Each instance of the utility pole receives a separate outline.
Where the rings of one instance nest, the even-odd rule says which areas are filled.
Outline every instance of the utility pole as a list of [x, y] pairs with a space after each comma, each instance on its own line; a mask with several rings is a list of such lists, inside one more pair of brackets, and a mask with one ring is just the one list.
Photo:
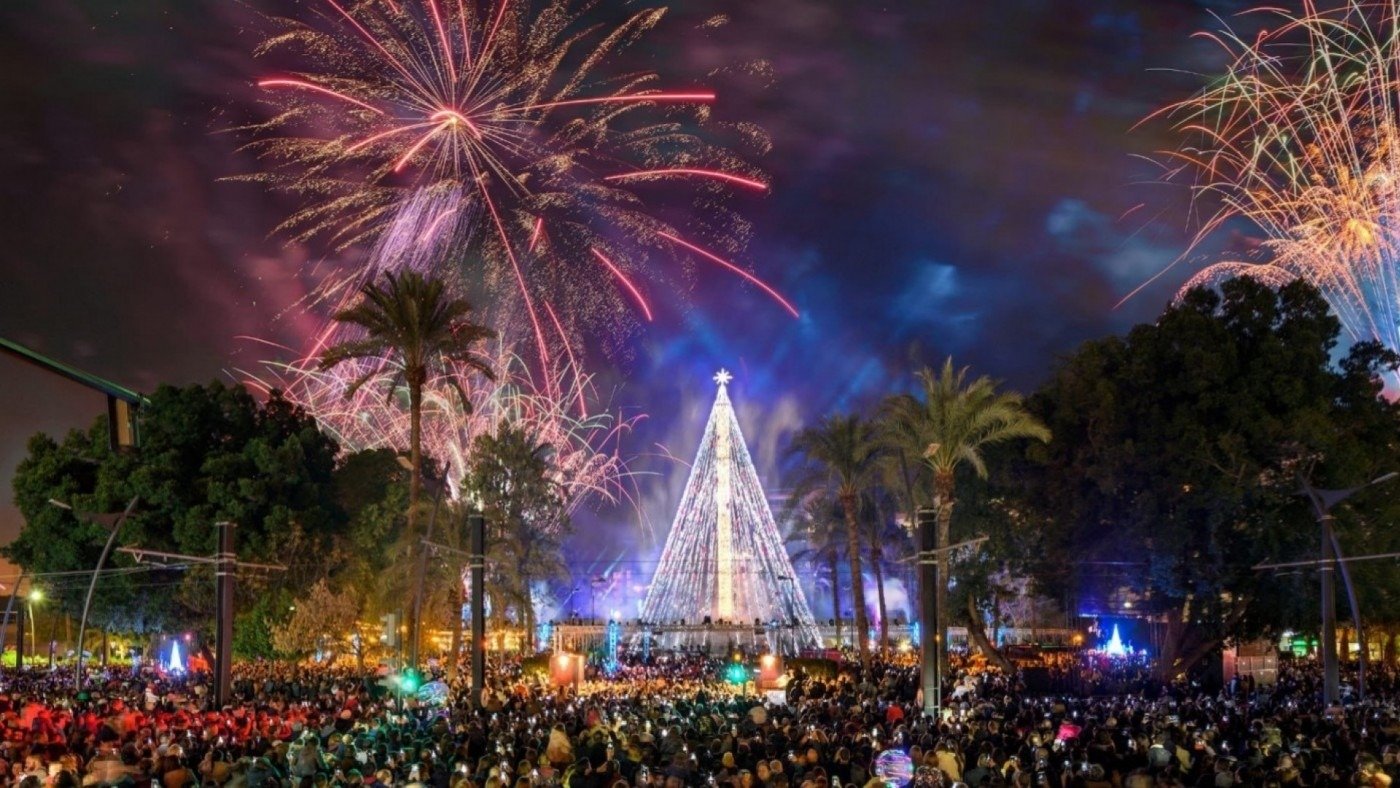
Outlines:
[[212, 556], [195, 556], [135, 548], [118, 548], [116, 551], [131, 555], [138, 564], [148, 563], [162, 565], [167, 561], [213, 565], [216, 582], [216, 652], [214, 706], [220, 708], [231, 700], [231, 679], [235, 578], [237, 570], [286, 571], [284, 566], [237, 561], [234, 543], [234, 522], [222, 521], [216, 524], [218, 531], [218, 551]]
[[937, 548], [937, 508], [921, 507], [917, 512], [917, 535], [919, 550], [916, 556], [919, 566], [919, 607], [922, 633], [921, 642], [921, 686], [923, 694], [923, 712], [928, 715], [935, 715], [941, 707], [942, 651], [941, 634], [937, 625], [938, 614], [936, 589], [941, 582], [947, 581], [938, 574], [938, 560], [940, 555], [980, 544], [988, 539], [984, 536], [951, 545], [941, 549]]
[[923, 710], [925, 714], [936, 714], [941, 705], [941, 677], [938, 635], [938, 611], [936, 588], [941, 579], [938, 574], [936, 512], [934, 508], [920, 508], [918, 512], [919, 612], [922, 624], [921, 653], [921, 684], [923, 695]]
[[467, 519], [470, 532], [470, 579], [472, 588], [471, 607], [472, 618], [471, 625], [471, 645], [472, 665], [471, 670], [472, 708], [480, 708], [485, 682], [484, 570], [486, 561], [485, 550], [485, 516], [478, 510], [473, 510]]
[[216, 634], [216, 662], [215, 705], [221, 708], [230, 701], [234, 605], [234, 582], [237, 563], [234, 548], [234, 522], [221, 520], [218, 524], [219, 547], [215, 559], [217, 623]]

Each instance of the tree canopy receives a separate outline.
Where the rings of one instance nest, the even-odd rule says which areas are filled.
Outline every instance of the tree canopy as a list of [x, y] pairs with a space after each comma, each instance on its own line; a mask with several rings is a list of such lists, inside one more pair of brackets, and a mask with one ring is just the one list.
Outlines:
[[489, 586], [495, 610], [513, 609], [529, 637], [533, 639], [536, 616], [534, 592], [537, 584], [568, 578], [561, 551], [561, 539], [569, 529], [567, 495], [558, 481], [549, 448], [523, 428], [503, 422], [495, 434], [483, 434], [474, 441], [472, 460], [464, 481], [464, 490], [480, 505], [488, 526]]
[[[237, 523], [236, 541], [241, 559], [288, 564], [290, 582], [326, 573], [325, 556], [345, 516], [335, 502], [333, 483], [338, 447], [307, 414], [274, 393], [262, 404], [243, 388], [216, 382], [206, 385], [159, 387], [142, 413], [142, 446], [129, 452], [113, 453], [107, 446], [105, 416], [99, 416], [87, 431], [71, 431], [61, 442], [42, 434], [33, 437], [13, 479], [14, 501], [26, 520], [18, 538], [3, 551], [29, 574], [93, 568], [108, 532], [83, 518], [82, 513], [121, 511], [132, 496], [140, 496], [137, 510], [122, 527], [119, 544], [194, 555], [212, 555], [217, 541], [215, 523], [225, 520]], [[206, 567], [104, 577], [94, 611], [94, 623], [135, 632], [205, 622], [202, 613], [212, 609], [212, 580]], [[53, 584], [53, 594], [66, 610], [79, 611], [87, 580]], [[112, 567], [132, 567], [131, 558], [117, 553], [109, 562]], [[50, 499], [71, 504], [72, 512], [52, 505]], [[175, 593], [144, 593], [150, 588], [164, 588]]]
[[[1309, 558], [1317, 552], [1317, 532], [1306, 504], [1297, 495], [1299, 474], [1310, 474], [1321, 487], [1351, 487], [1395, 466], [1397, 408], [1380, 396], [1379, 373], [1397, 358], [1373, 344], [1360, 343], [1338, 357], [1340, 325], [1316, 290], [1300, 280], [1276, 290], [1249, 279], [1235, 279], [1215, 290], [1193, 289], [1154, 323], [1137, 326], [1127, 335], [1088, 342], [1058, 364], [1051, 379], [1028, 403], [1054, 435], [1049, 444], [1030, 448], [1031, 462], [1023, 468], [1027, 499], [1046, 534], [1043, 560], [1031, 565], [1038, 585], [1055, 599], [1066, 593], [1082, 611], [1105, 610], [1125, 602], [1166, 622], [1161, 649], [1168, 670], [1184, 670], [1228, 637], [1250, 637], [1316, 621], [1309, 597], [1317, 576], [1279, 575], [1252, 569], [1261, 560]], [[1359, 518], [1344, 516], [1343, 540], [1364, 541]], [[1396, 498], [1396, 490], [1366, 492], [1369, 503]]]
[[456, 390], [464, 411], [470, 413], [472, 405], [460, 380], [473, 373], [492, 381], [496, 378], [489, 359], [479, 353], [479, 345], [496, 336], [494, 331], [472, 321], [472, 306], [466, 299], [453, 296], [445, 281], [410, 269], [399, 273], [385, 272], [382, 284], [374, 280], [363, 285], [359, 301], [335, 314], [335, 320], [351, 329], [349, 337], [325, 350], [321, 358], [322, 371], [350, 362], [360, 362], [353, 370], [355, 376], [345, 395], [352, 396], [361, 386], [382, 376], [387, 366], [390, 386], [406, 385], [409, 395], [411, 475], [408, 520], [409, 530], [416, 533], [416, 518], [423, 477], [422, 433], [423, 391], [432, 376]]

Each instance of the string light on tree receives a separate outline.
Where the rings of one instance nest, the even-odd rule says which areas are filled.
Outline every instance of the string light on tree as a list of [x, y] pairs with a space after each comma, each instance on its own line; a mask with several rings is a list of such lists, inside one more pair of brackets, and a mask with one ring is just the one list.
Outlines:
[[722, 368], [713, 378], [718, 390], [676, 515], [670, 530], [657, 572], [643, 606], [643, 619], [664, 623], [703, 617], [742, 622], [775, 620], [795, 626], [797, 640], [808, 646], [820, 642], [816, 626], [778, 531], [726, 390], [733, 376]]

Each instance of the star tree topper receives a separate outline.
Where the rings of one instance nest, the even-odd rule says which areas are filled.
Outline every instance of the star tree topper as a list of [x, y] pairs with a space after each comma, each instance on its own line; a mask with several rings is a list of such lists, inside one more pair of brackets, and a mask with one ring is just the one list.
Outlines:
[[732, 374], [727, 371], [727, 369], [722, 368], [714, 375], [713, 380], [721, 387], [725, 387], [732, 379]]

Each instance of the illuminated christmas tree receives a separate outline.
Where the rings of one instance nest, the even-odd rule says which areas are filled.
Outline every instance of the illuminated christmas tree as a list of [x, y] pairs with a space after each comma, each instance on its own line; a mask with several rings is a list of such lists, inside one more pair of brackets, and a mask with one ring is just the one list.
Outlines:
[[696, 457], [643, 609], [644, 620], [667, 624], [683, 620], [695, 625], [704, 618], [746, 624], [758, 621], [791, 627], [801, 645], [814, 645], [820, 641], [816, 626], [774, 520], [726, 390], [732, 376], [723, 369], [713, 378], [719, 387]]

